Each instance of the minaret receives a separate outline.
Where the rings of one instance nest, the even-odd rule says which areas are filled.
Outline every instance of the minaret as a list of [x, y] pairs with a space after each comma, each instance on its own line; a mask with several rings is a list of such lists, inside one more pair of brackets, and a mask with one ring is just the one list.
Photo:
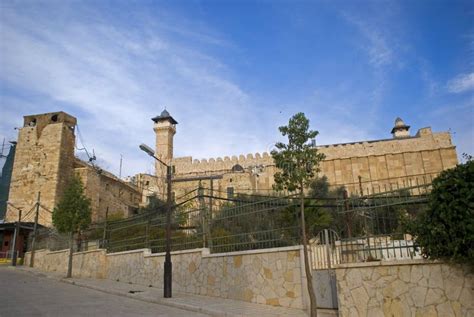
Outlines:
[[410, 126], [406, 125], [403, 120], [399, 117], [397, 117], [395, 121], [395, 125], [393, 128], [391, 132], [393, 136], [393, 138], [403, 138], [410, 137], [410, 135], [409, 130]]
[[[165, 108], [160, 115], [151, 119], [154, 121], [154, 130], [156, 134], [156, 146], [155, 155], [165, 163], [170, 164], [173, 157], [173, 139], [176, 132], [176, 124], [178, 123], [169, 113]], [[155, 167], [156, 175], [161, 180], [165, 180], [166, 173], [166, 169], [163, 165], [158, 162], [157, 161]], [[163, 191], [161, 191], [161, 195], [165, 196]]]

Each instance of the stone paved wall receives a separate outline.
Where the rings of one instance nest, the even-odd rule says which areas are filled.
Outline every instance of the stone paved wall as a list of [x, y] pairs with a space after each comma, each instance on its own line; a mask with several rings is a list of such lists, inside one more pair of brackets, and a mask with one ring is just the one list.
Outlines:
[[[304, 270], [301, 265], [300, 247], [288, 247], [264, 250], [239, 252], [214, 255], [209, 255], [207, 249], [201, 249], [173, 252], [173, 290], [179, 292], [226, 298], [268, 305], [298, 308], [304, 308], [305, 301], [303, 291], [305, 284]], [[151, 254], [149, 249], [138, 250], [106, 254], [104, 250], [98, 250], [75, 253], [73, 260], [73, 276], [80, 277], [106, 278], [115, 281], [159, 287], [163, 286], [163, 272], [164, 254]], [[35, 266], [41, 270], [59, 272], [66, 274], [68, 254], [67, 250], [51, 252], [44, 250], [38, 250], [35, 256]], [[29, 264], [30, 254], [25, 255], [25, 265]]]
[[[106, 251], [101, 249], [89, 251], [73, 253], [73, 277], [100, 278], [105, 278], [106, 276], [107, 265], [106, 260]], [[67, 269], [69, 250], [52, 251], [46, 250], [39, 250], [35, 252], [35, 267], [45, 271], [54, 272], [65, 274], [67, 273]], [[28, 266], [30, 262], [31, 252], [25, 253], [24, 265]]]
[[[302, 280], [302, 270], [300, 258], [300, 249], [297, 247], [266, 250], [258, 250], [261, 252], [244, 252], [215, 255], [208, 255], [205, 250], [193, 250], [174, 253], [172, 258], [173, 264], [173, 289], [180, 292], [233, 299], [269, 305], [299, 308], [303, 308]], [[123, 252], [107, 255], [108, 262], [107, 279], [146, 285], [161, 286], [163, 282], [163, 273], [164, 254], [150, 254], [148, 249]]]
[[474, 276], [467, 266], [452, 265], [418, 260], [382, 264], [378, 262], [347, 265], [343, 268], [336, 269], [339, 307], [339, 316], [343, 317], [348, 316], [435, 316], [443, 317], [454, 316], [458, 317], [465, 316], [474, 316]]
[[[301, 255], [301, 247], [286, 247], [273, 249], [249, 251], [210, 255], [207, 249], [200, 249], [174, 252], [172, 257], [173, 265], [173, 291], [232, 299], [270, 305], [297, 308], [305, 308], [306, 294], [303, 290], [305, 286]], [[107, 254], [102, 250], [74, 253], [73, 276], [84, 277], [105, 278], [117, 281], [159, 287], [163, 286], [163, 274], [164, 254], [151, 254], [149, 249], [138, 250]], [[52, 252], [41, 250], [35, 254], [35, 267], [42, 270], [66, 273], [68, 250]], [[24, 259], [28, 265], [30, 256], [28, 252]]]

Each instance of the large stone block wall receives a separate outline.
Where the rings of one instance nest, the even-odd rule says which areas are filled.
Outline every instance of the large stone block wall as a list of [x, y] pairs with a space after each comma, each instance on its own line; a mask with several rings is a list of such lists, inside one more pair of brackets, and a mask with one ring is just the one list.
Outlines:
[[[321, 164], [321, 175], [326, 175], [330, 184], [335, 186], [344, 185], [349, 192], [359, 194], [361, 181], [364, 194], [383, 191], [429, 183], [443, 170], [454, 167], [458, 162], [455, 148], [452, 144], [450, 134], [446, 132], [438, 133], [432, 133], [430, 128], [424, 128], [419, 131], [415, 137], [391, 139], [319, 146], [318, 150], [325, 154], [326, 158]], [[272, 157], [267, 153], [260, 153], [228, 157], [197, 160], [190, 157], [174, 158], [173, 163], [176, 168], [175, 178], [195, 176], [223, 175], [222, 179], [214, 180], [214, 189], [225, 195], [227, 187], [233, 187], [235, 193], [242, 192], [246, 193], [259, 192], [264, 193], [272, 190], [273, 176], [276, 170]], [[174, 189], [178, 196], [184, 194], [186, 190], [194, 186], [195, 181], [175, 183]], [[241, 165], [247, 171], [239, 174], [229, 172], [235, 164]], [[250, 173], [250, 169], [255, 168], [254, 172]]]
[[[207, 249], [202, 249], [174, 252], [172, 256], [173, 268], [173, 290], [179, 292], [225, 298], [269, 305], [298, 308], [304, 308], [306, 303], [305, 278], [300, 246], [239, 252], [223, 254], [209, 254]], [[80, 277], [106, 278], [111, 280], [129, 283], [161, 287], [163, 283], [164, 254], [151, 254], [149, 249], [138, 250], [107, 254], [102, 250], [98, 250], [75, 253], [73, 259], [73, 276]], [[52, 252], [41, 250], [36, 252], [34, 266], [42, 270], [58, 272], [66, 274], [68, 254], [67, 250]], [[25, 264], [29, 264], [30, 254], [26, 253]]]
[[92, 222], [100, 222], [104, 221], [108, 210], [108, 215], [119, 215], [125, 218], [133, 215], [133, 210], [137, 210], [141, 197], [141, 193], [139, 189], [134, 186], [130, 185], [115, 177], [107, 172], [103, 171], [99, 173], [89, 165], [84, 167], [76, 167], [75, 172], [81, 179], [83, 183], [86, 196], [91, 199]]
[[339, 316], [343, 317], [372, 316], [430, 316], [449, 317], [474, 316], [474, 278], [473, 273], [468, 266], [451, 265], [421, 260], [411, 260], [402, 262], [349, 264], [336, 270], [339, 307]]
[[[41, 204], [50, 210], [54, 208], [62, 194], [66, 184], [72, 175], [74, 160], [74, 144], [75, 140], [74, 131], [76, 119], [68, 114], [61, 112], [29, 116], [25, 116], [24, 126], [19, 129], [18, 140], [12, 173], [9, 196], [8, 201], [25, 213], [33, 207], [36, 202], [38, 192], [41, 192]], [[47, 226], [51, 226], [51, 213], [41, 209], [41, 216], [38, 223]], [[18, 221], [18, 210], [9, 206], [6, 215], [6, 222]], [[34, 221], [32, 216], [28, 219], [22, 221]]]

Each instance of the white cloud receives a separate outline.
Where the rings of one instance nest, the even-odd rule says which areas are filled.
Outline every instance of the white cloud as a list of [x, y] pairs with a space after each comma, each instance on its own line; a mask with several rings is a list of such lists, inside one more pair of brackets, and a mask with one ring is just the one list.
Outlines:
[[461, 74], [452, 79], [448, 81], [446, 86], [448, 91], [451, 93], [461, 93], [473, 90], [474, 88], [474, 72], [470, 73], [464, 74]]
[[[64, 110], [78, 117], [78, 123], [89, 150], [93, 148], [105, 166], [114, 171], [118, 170], [120, 153], [124, 154], [126, 170], [125, 175], [142, 171], [149, 166], [147, 159], [137, 148], [137, 144], [144, 142], [154, 145], [154, 134], [150, 118], [160, 113], [165, 105], [180, 123], [175, 147], [178, 155], [209, 156], [240, 152], [235, 142], [225, 142], [232, 132], [239, 131], [243, 140], [253, 140], [255, 131], [241, 129], [241, 125], [254, 123], [250, 110], [253, 101], [230, 77], [228, 68], [213, 56], [207, 53], [207, 45], [225, 45], [229, 48], [229, 43], [199, 27], [181, 30], [178, 22], [174, 26], [150, 23], [150, 19], [143, 19], [136, 28], [129, 28], [115, 20], [111, 21], [96, 15], [91, 23], [74, 15], [69, 23], [61, 24], [54, 17], [56, 8], [45, 8], [44, 14], [33, 13], [7, 8], [2, 14], [0, 25], [0, 63], [2, 87], [2, 107], [10, 117], [14, 114], [21, 121], [22, 115], [49, 111]], [[24, 107], [18, 109], [6, 96], [16, 96], [15, 92], [10, 93], [6, 87], [12, 87], [23, 95], [34, 95], [34, 101], [21, 97]], [[2, 115], [0, 131], [10, 130], [12, 122]], [[194, 44], [185, 45], [175, 39], [176, 32]]]
[[358, 31], [362, 36], [364, 40], [359, 46], [367, 55], [369, 64], [374, 67], [378, 68], [390, 65], [394, 62], [396, 58], [393, 47], [388, 39], [387, 35], [384, 34], [384, 28], [378, 23], [371, 23], [365, 19], [359, 18], [354, 15], [344, 12], [342, 15], [351, 25], [355, 26]]

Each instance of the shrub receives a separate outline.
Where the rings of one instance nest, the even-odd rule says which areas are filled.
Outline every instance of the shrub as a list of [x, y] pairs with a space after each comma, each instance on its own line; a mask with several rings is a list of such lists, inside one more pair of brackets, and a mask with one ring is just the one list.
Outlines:
[[429, 208], [420, 214], [410, 226], [411, 232], [416, 238], [416, 242], [421, 248], [423, 255], [432, 259], [439, 259], [474, 264], [474, 161], [469, 159], [466, 163], [457, 165], [455, 168], [444, 171], [433, 181], [433, 187], [430, 197]]

